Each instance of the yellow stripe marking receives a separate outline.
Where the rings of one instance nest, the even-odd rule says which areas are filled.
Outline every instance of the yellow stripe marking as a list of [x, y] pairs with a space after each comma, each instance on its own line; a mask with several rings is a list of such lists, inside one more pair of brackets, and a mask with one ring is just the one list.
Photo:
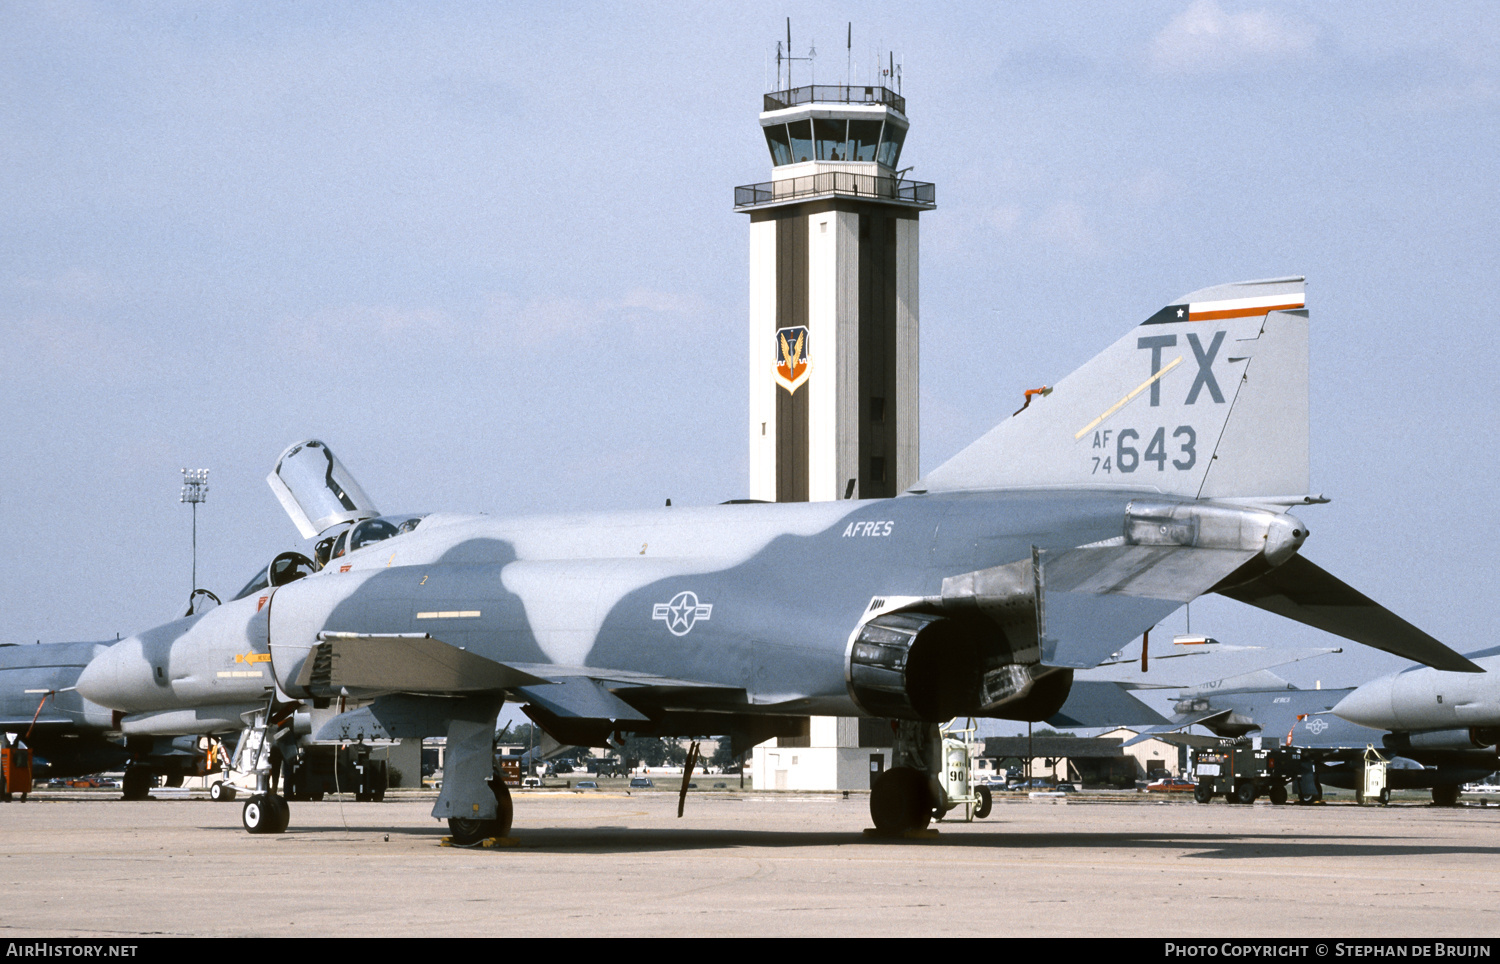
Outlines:
[[1121, 399], [1111, 407], [1075, 434], [1075, 440], [1078, 440], [1120, 409], [1182, 362], [1182, 356], [1178, 356], [1141, 384]]
[[416, 619], [438, 619], [461, 618], [478, 618], [482, 615], [480, 611], [437, 611], [435, 612], [418, 612], [415, 616]]

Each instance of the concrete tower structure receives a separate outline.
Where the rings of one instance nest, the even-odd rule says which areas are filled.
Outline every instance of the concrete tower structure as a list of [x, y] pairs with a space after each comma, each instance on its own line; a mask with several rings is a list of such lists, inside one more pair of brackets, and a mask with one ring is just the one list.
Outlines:
[[893, 497], [918, 479], [919, 430], [918, 411], [918, 215], [935, 207], [934, 184], [903, 180], [897, 168], [909, 126], [904, 97], [883, 86], [817, 86], [791, 88], [766, 95], [759, 119], [773, 164], [772, 181], [736, 187], [735, 210], [750, 214], [750, 497], [771, 502]]

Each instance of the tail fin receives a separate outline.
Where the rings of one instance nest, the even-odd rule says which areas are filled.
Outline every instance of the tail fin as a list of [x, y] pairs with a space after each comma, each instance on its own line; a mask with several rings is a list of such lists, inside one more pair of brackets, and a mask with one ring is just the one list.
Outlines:
[[1025, 487], [1117, 485], [1193, 497], [1275, 498], [1301, 495], [1308, 490], [1307, 318], [1303, 279], [1298, 277], [1222, 285], [1194, 292], [1163, 308], [1039, 398], [930, 473], [914, 490], [939, 491]]

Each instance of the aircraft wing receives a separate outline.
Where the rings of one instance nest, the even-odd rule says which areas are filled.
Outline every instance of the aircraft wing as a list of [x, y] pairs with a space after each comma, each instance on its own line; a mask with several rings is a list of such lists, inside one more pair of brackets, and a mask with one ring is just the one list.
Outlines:
[[300, 686], [370, 694], [390, 692], [461, 695], [503, 691], [514, 687], [547, 682], [541, 678], [450, 645], [427, 634], [379, 634], [326, 632], [318, 634], [319, 645], [304, 663], [297, 682]]
[[345, 690], [364, 696], [392, 693], [435, 696], [457, 696], [510, 693], [547, 705], [564, 716], [646, 720], [612, 693], [617, 690], [642, 689], [657, 693], [696, 690], [742, 693], [738, 688], [654, 674], [594, 667], [533, 663], [501, 663], [423, 633], [397, 634], [322, 632], [316, 649], [304, 662], [296, 684], [314, 689]]
[[1168, 723], [1166, 719], [1129, 693], [1127, 687], [1111, 682], [1074, 681], [1066, 701], [1056, 714], [1047, 720], [1048, 725], [1062, 728], [1132, 726]]
[[[324, 632], [303, 666], [297, 683], [316, 692], [342, 693], [373, 700], [371, 704], [322, 721], [313, 736], [316, 741], [437, 735], [443, 732], [456, 700], [501, 696], [525, 704], [525, 711], [563, 744], [600, 745], [620, 723], [641, 723], [652, 719], [643, 710], [679, 704], [698, 709], [720, 706], [726, 711], [745, 704], [747, 696], [741, 688], [645, 673], [584, 666], [497, 662], [425, 634], [380, 634]], [[621, 696], [632, 696], [639, 708]]]
[[[1189, 689], [1200, 686], [1223, 689], [1225, 683], [1240, 677], [1323, 655], [1342, 653], [1338, 647], [1279, 648], [1213, 645], [1180, 646], [1177, 651], [1149, 652], [1148, 671], [1141, 672], [1138, 643], [1128, 651], [1137, 654], [1106, 662], [1093, 669], [1075, 672], [1075, 685], [1080, 681], [1112, 682], [1134, 689]], [[1261, 684], [1258, 689], [1270, 688]]]
[[[1158, 732], [1183, 729], [1200, 723], [1221, 736], [1236, 736], [1255, 733], [1274, 742], [1282, 742], [1294, 727], [1302, 728], [1302, 722], [1313, 719], [1322, 720], [1325, 713], [1351, 690], [1346, 689], [1326, 690], [1310, 690], [1288, 689], [1283, 686], [1260, 690], [1243, 690], [1213, 694], [1191, 701], [1192, 707], [1175, 716], [1168, 726], [1156, 728]], [[1310, 732], [1315, 733], [1323, 728], [1322, 723], [1313, 723]], [[1151, 736], [1149, 730], [1136, 740]]]
[[1461, 672], [1483, 672], [1482, 668], [1298, 554], [1280, 566], [1247, 582], [1215, 588], [1220, 594], [1331, 633], [1442, 670]]

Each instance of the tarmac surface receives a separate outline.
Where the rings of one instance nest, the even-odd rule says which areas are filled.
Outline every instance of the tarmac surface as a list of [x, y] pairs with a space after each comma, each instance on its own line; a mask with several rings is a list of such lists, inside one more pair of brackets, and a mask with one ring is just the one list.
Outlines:
[[484, 849], [444, 847], [445, 826], [430, 819], [431, 792], [391, 796], [383, 803], [293, 803], [287, 834], [251, 837], [240, 828], [240, 805], [183, 796], [124, 803], [115, 791], [41, 792], [23, 804], [0, 805], [0, 937], [259, 936], [365, 936], [724, 937], [729, 936], [1500, 937], [1500, 812], [1498, 807], [1231, 806], [1132, 795], [1058, 800], [1000, 799], [986, 821], [943, 823], [921, 840], [868, 837], [867, 796], [695, 792], [678, 820], [676, 793], [517, 793], [513, 845]]

